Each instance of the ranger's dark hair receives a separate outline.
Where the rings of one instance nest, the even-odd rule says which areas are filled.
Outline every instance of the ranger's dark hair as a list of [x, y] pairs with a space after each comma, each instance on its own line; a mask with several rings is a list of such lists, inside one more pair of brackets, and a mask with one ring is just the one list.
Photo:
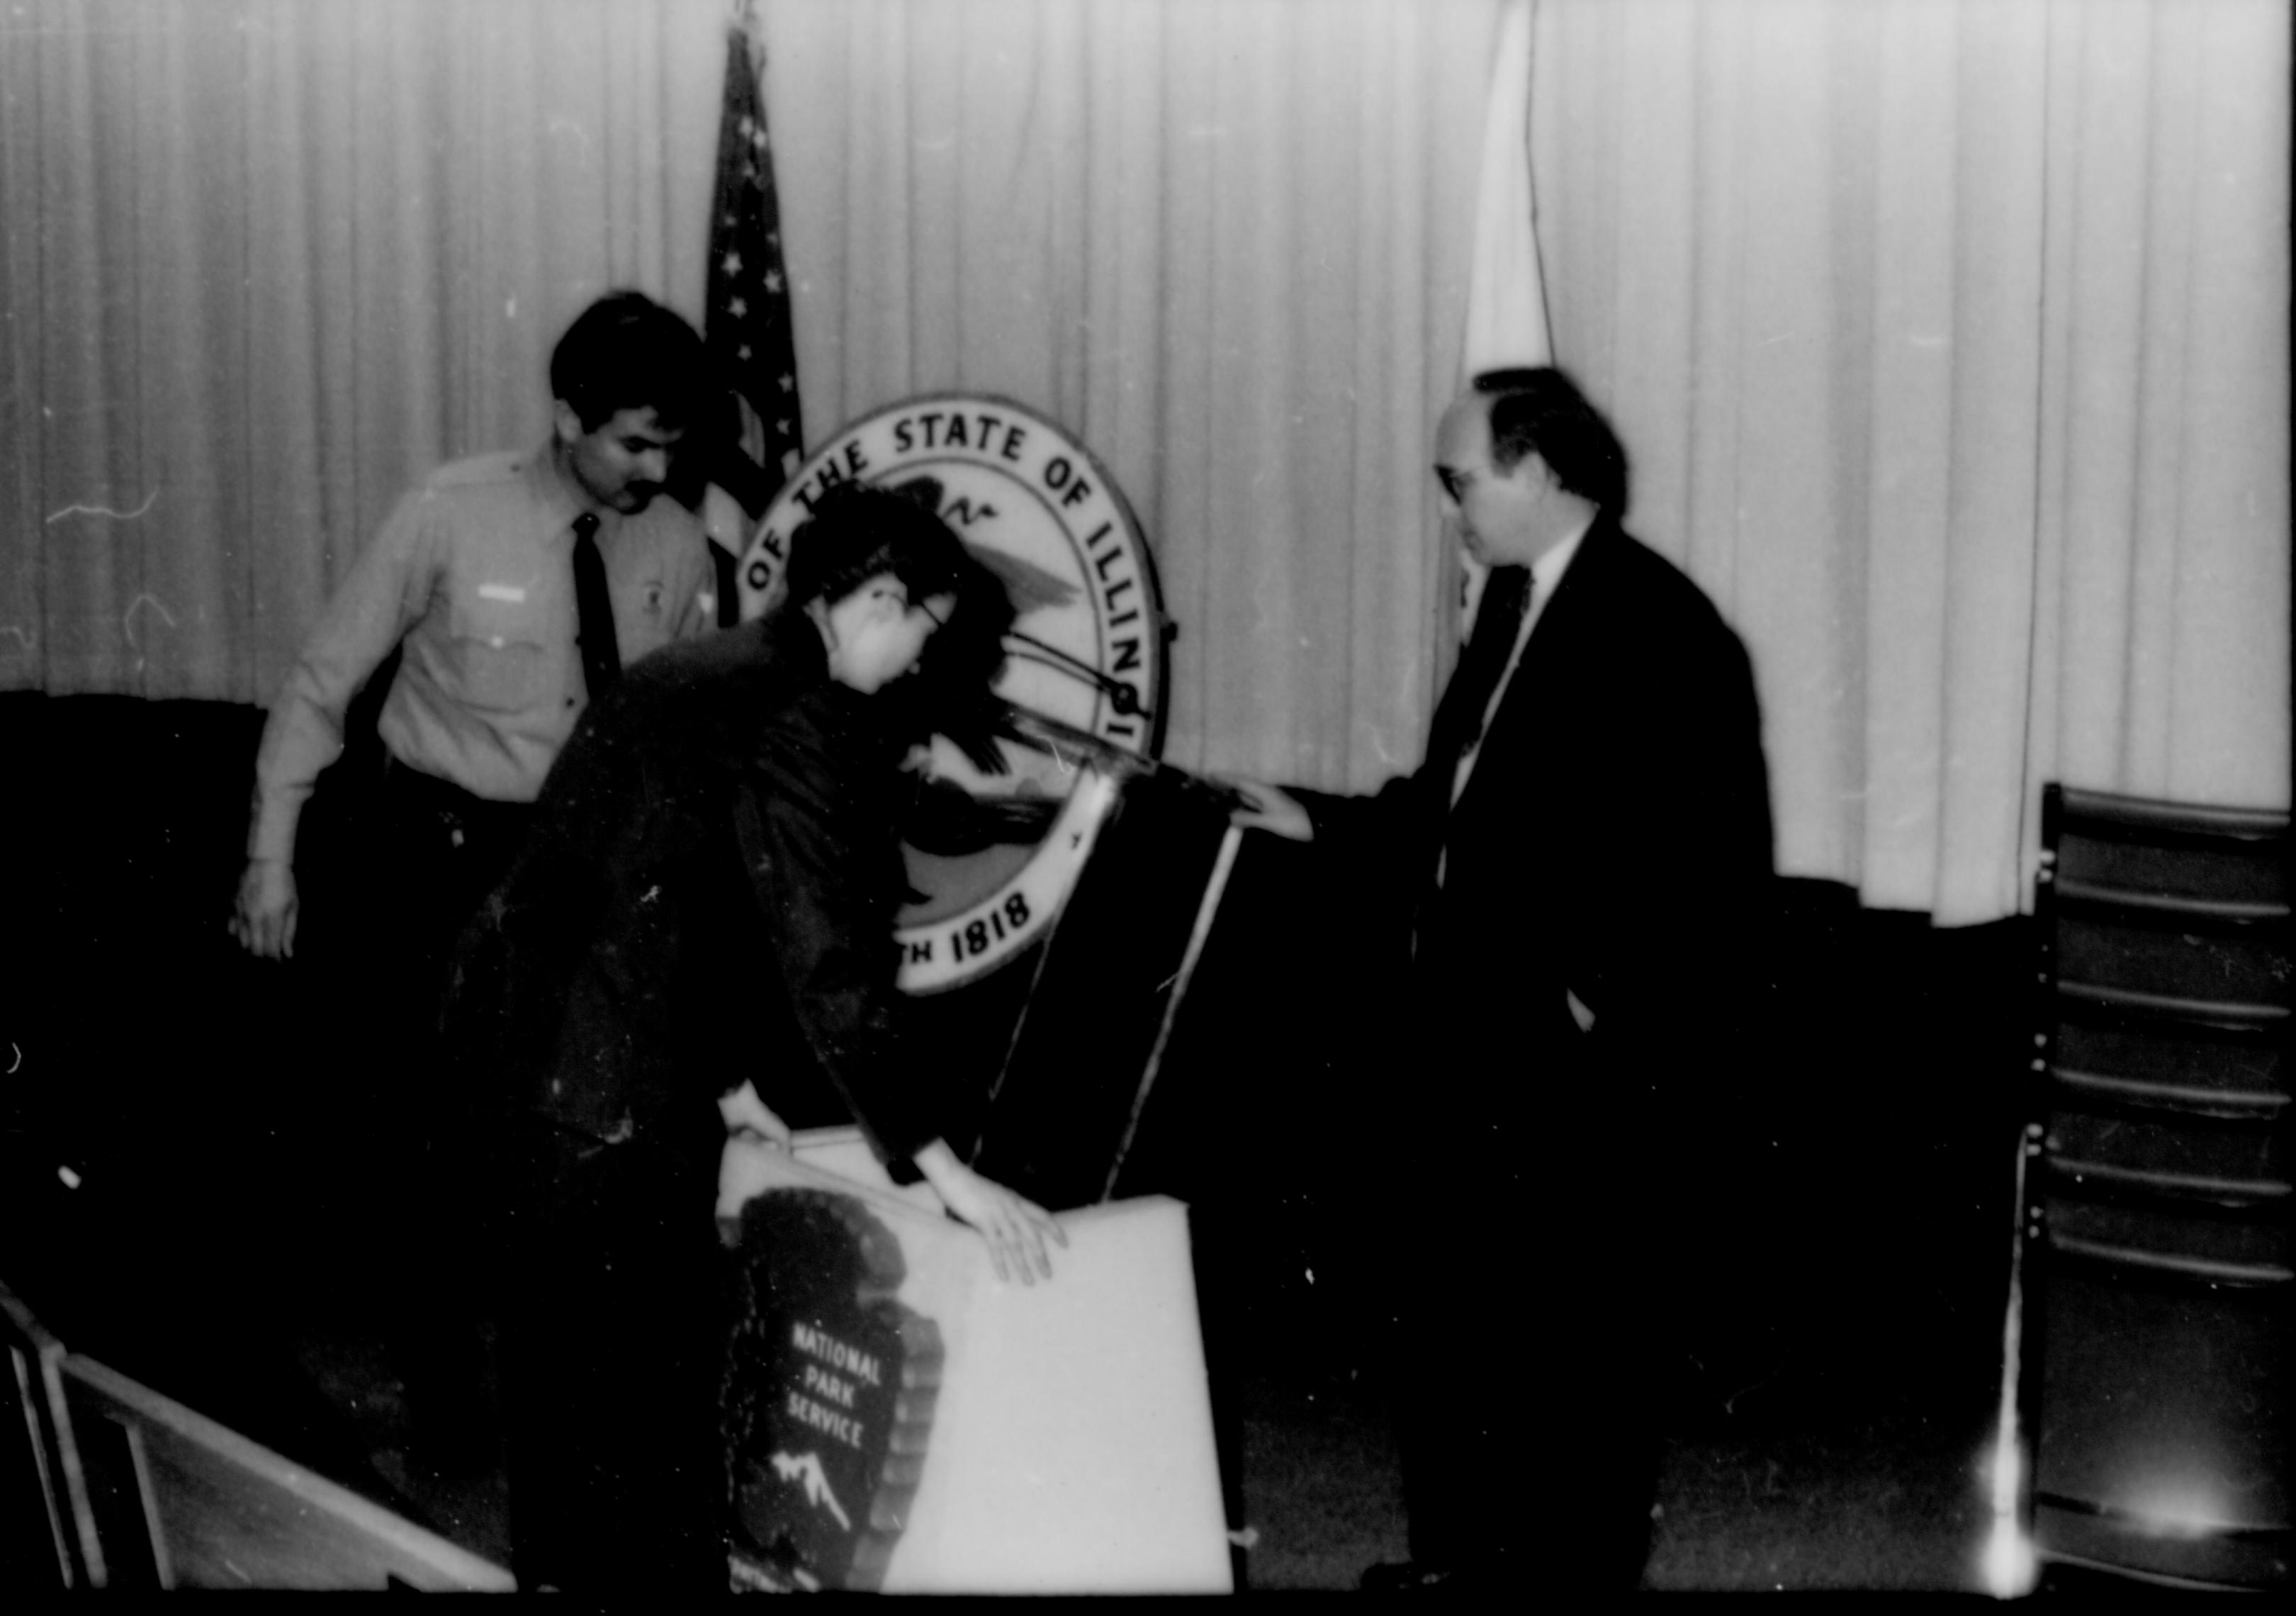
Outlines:
[[636, 291], [620, 290], [603, 295], [570, 324], [554, 350], [548, 373], [552, 394], [572, 408], [586, 432], [594, 431], [622, 410], [652, 409], [663, 428], [680, 431], [709, 407], [710, 373], [701, 339], [685, 319]]
[[1502, 472], [1511, 471], [1526, 453], [1536, 452], [1555, 475], [1562, 488], [1585, 497], [1612, 516], [1622, 515], [1628, 500], [1628, 476], [1626, 452], [1612, 430], [1565, 372], [1554, 367], [1497, 369], [1477, 374], [1471, 384], [1475, 392], [1488, 398], [1491, 463]]

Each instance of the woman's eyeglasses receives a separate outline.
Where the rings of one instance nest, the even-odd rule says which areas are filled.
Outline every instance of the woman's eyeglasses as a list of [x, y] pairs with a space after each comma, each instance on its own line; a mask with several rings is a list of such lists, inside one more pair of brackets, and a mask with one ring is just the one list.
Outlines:
[[875, 596], [890, 600], [904, 612], [914, 611], [923, 613], [934, 625], [936, 629], [946, 627], [949, 619], [933, 611], [929, 602], [911, 602], [905, 590], [882, 587], [872, 592]]

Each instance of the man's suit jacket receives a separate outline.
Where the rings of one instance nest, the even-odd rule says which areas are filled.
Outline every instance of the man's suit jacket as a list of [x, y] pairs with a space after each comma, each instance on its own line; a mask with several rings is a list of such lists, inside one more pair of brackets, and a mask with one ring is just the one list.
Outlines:
[[[1696, 585], [1606, 516], [1596, 520], [1536, 624], [1457, 803], [1446, 811], [1453, 769], [1440, 759], [1365, 800], [1300, 793], [1317, 830], [1383, 917], [1379, 946], [1408, 981], [1408, 1047], [1436, 1076], [1447, 1108], [1498, 1106], [1516, 1124], [1491, 1141], [1504, 1153], [1525, 1145], [1526, 1106], [1537, 1095], [1538, 1150], [1569, 1152], [1570, 1131], [1633, 1123], [1655, 1084], [1694, 1078], [1699, 1062], [1727, 1059], [1758, 977], [1773, 848], [1768, 793], [1753, 677], [1743, 648]], [[1566, 991], [1595, 1013], [1591, 1036], [1570, 1020]], [[1448, 863], [1439, 892], [1431, 885], [1446, 840]]]

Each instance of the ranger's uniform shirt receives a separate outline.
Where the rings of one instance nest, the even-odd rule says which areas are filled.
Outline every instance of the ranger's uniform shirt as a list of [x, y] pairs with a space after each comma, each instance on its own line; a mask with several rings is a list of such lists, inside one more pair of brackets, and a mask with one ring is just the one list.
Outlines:
[[[399, 504], [329, 605], [273, 706], [258, 757], [250, 857], [291, 860], [299, 813], [320, 772], [340, 754], [347, 706], [395, 644], [405, 652], [377, 725], [383, 744], [398, 761], [491, 800], [531, 802], [587, 699], [577, 639], [571, 522], [588, 505], [545, 445], [535, 451], [487, 455], [443, 466]], [[635, 515], [601, 509], [598, 536], [623, 663], [714, 627], [713, 567], [698, 519], [665, 495]]]

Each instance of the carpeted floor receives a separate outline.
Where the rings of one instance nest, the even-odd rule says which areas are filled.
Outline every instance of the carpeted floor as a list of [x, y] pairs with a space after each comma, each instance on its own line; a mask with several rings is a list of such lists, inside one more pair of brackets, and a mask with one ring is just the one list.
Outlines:
[[[1998, 1306], [1987, 1303], [2001, 1279], [1980, 1253], [1950, 1284], [1897, 1287], [1885, 1296], [1855, 1299], [1855, 1285], [1823, 1317], [1739, 1353], [1726, 1373], [1688, 1363], [1668, 1417], [1644, 1587], [1660, 1591], [1854, 1589], [1975, 1592], [1987, 1513], [1986, 1476], [1997, 1389]], [[1280, 1305], [1263, 1309], [1242, 1396], [1245, 1516], [1258, 1536], [1249, 1556], [1250, 1586], [1258, 1592], [1351, 1588], [1369, 1564], [1406, 1557], [1406, 1530], [1394, 1442], [1375, 1374], [1305, 1338]]]
[[[1979, 1194], [1957, 1223], [1933, 1206], [1867, 1236], [1861, 1263], [1828, 1258], [1801, 1300], [1749, 1306], [1762, 1327], [1739, 1331], [1712, 1366], [1694, 1363], [1669, 1415], [1646, 1582], [1652, 1589], [1971, 1588], [1983, 1518], [1983, 1454], [1994, 1401], [2001, 1281], [1994, 1216], [2001, 1197]], [[256, 1280], [280, 1273], [275, 1211], [259, 1170], [244, 1176], [246, 1206], [176, 1197], [160, 1207], [112, 1186], [163, 1180], [156, 1161], [87, 1160], [79, 1189], [65, 1191], [50, 1177], [45, 1227], [60, 1235], [67, 1207], [101, 1212], [84, 1231], [92, 1248], [141, 1254], [135, 1267], [110, 1259], [105, 1294], [72, 1307], [53, 1289], [58, 1333], [152, 1383], [497, 1563], [508, 1561], [504, 1492], [499, 1475], [442, 1481], [409, 1461], [404, 1394], [382, 1343], [384, 1298], [357, 1287], [356, 1273], [303, 1262], [298, 1284]], [[1344, 1263], [1291, 1263], [1316, 1220], [1298, 1215], [1262, 1231], [1224, 1374], [1236, 1393], [1249, 1587], [1261, 1592], [1351, 1588], [1367, 1565], [1405, 1555], [1406, 1525], [1389, 1417], [1363, 1326], [1367, 1298], [1346, 1290]], [[193, 1320], [188, 1331], [153, 1332], [152, 1317]]]
[[[1878, 1365], [1778, 1363], [1761, 1383], [1739, 1390], [1732, 1407], [1685, 1407], [1660, 1464], [1646, 1587], [1655, 1590], [1890, 1589], [1973, 1590], [1985, 1518], [1982, 1464], [1990, 1433], [1991, 1390], [1976, 1376], [1908, 1384], [1875, 1373]], [[1325, 1353], [1269, 1329], [1241, 1387], [1247, 1579], [1254, 1592], [1351, 1589], [1367, 1566], [1406, 1555], [1406, 1525], [1389, 1415], [1370, 1370], [1349, 1371]], [[408, 1465], [402, 1391], [373, 1331], [344, 1317], [303, 1333], [295, 1354], [301, 1371], [368, 1445], [373, 1477], [389, 1485], [383, 1501], [408, 1510], [463, 1546], [507, 1563], [506, 1498], [499, 1474], [446, 1481]]]
[[1988, 1525], [1986, 1468], [1993, 1432], [1991, 1389], [1964, 1380], [1898, 1390], [1872, 1385], [1838, 1394], [1825, 1408], [1769, 1415], [1754, 1407], [1706, 1420], [1703, 1429], [1676, 1435], [1661, 1464], [1646, 1586], [1658, 1589], [1781, 1590], [1832, 1588], [1977, 1591], [1980, 1551]]
[[[1750, 1226], [1767, 1281], [1736, 1298], [1711, 1350], [1669, 1407], [1646, 1582], [1652, 1589], [1971, 1588], [1982, 1523], [1982, 1455], [1997, 1390], [2008, 1159], [1992, 1126], [1866, 1128], [1864, 1145], [1820, 1174], [1807, 1153]], [[386, 1298], [365, 1286], [357, 1266], [325, 1259], [337, 1240], [318, 1209], [342, 1195], [328, 1158], [287, 1131], [238, 1120], [210, 1088], [186, 1101], [215, 1138], [207, 1153], [185, 1154], [181, 1129], [89, 1131], [69, 1190], [30, 1149], [48, 1128], [11, 1133], [19, 1227], [45, 1233], [11, 1256], [57, 1331], [71, 1343], [499, 1563], [509, 1556], [500, 1477], [441, 1481], [409, 1461], [404, 1396], [382, 1344]], [[1324, 1202], [1293, 1197], [1256, 1207], [1226, 1230], [1226, 1248], [1246, 1254], [1224, 1283], [1232, 1300], [1222, 1384], [1235, 1390], [1249, 1587], [1265, 1592], [1351, 1588], [1367, 1565], [1405, 1555], [1406, 1538], [1394, 1445], [1365, 1321], [1375, 1310], [1365, 1275], [1350, 1269]], [[237, 1165], [217, 1170], [226, 1138]], [[97, 1292], [66, 1280], [101, 1274]]]
[[[370, 1119], [326, 1072], [344, 1035], [308, 973], [247, 962], [223, 934], [244, 816], [244, 771], [259, 712], [94, 699], [10, 706], [23, 755], [119, 757], [118, 770], [46, 769], [72, 789], [5, 805], [15, 845], [44, 849], [22, 935], [42, 940], [3, 1017], [17, 1069], [0, 1095], [0, 1269], [69, 1343], [496, 1561], [508, 1558], [500, 1478], [440, 1482], [408, 1459], [404, 1399], [381, 1343], [383, 1297], [362, 1271], [359, 1144]], [[1939, 932], [1923, 917], [1860, 911], [1848, 889], [1785, 882], [1771, 1036], [1726, 1068], [1690, 1074], [1711, 1119], [1703, 1218], [1737, 1229], [1750, 1289], [1699, 1305], [1718, 1325], [1687, 1391], [1670, 1405], [1647, 1582], [1655, 1588], [1968, 1587], [1997, 1345], [2009, 1137], [2003, 1130], [2024, 1062], [2029, 939], [2019, 923]], [[1297, 916], [1311, 884], [1258, 894], [1246, 860], [1230, 904], [1267, 919], [1208, 952], [1191, 1003], [1239, 1002], [1169, 1063], [1168, 1103], [1185, 1112], [1175, 1072], [1200, 1071], [1198, 1105], [1172, 1128], [1192, 1145], [1227, 1134], [1240, 1141], [1207, 1178], [1257, 1197], [1233, 1214], [1219, 1385], [1233, 1393], [1250, 1586], [1264, 1591], [1343, 1588], [1406, 1544], [1394, 1445], [1365, 1331], [1367, 1276], [1349, 1267], [1347, 1168], [1411, 1106], [1387, 1072], [1355, 1070]], [[123, 739], [86, 755], [75, 738], [116, 727]]]

